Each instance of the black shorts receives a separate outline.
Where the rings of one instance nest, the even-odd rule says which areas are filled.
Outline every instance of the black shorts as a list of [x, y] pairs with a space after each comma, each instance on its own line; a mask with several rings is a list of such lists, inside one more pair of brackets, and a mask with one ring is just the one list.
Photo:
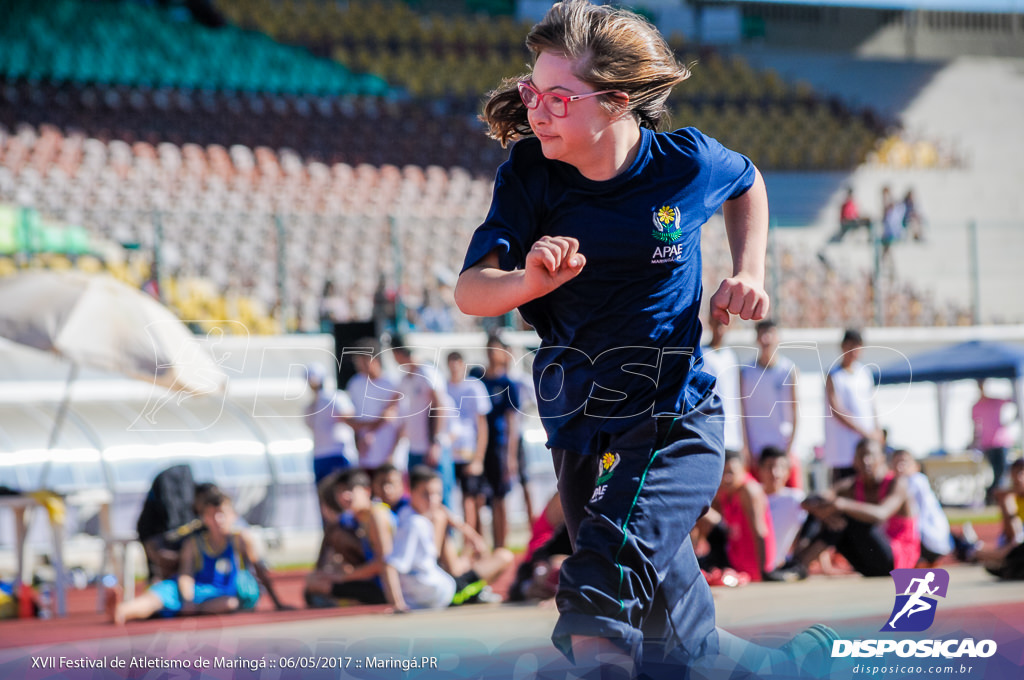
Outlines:
[[482, 475], [467, 475], [466, 472], [469, 463], [455, 463], [454, 467], [456, 479], [459, 481], [460, 488], [464, 497], [474, 497], [486, 494], [486, 483]]
[[812, 541], [821, 541], [834, 547], [850, 564], [861, 575], [869, 577], [887, 577], [894, 567], [894, 558], [890, 541], [881, 523], [871, 524], [846, 516], [846, 527], [840, 530], [830, 529], [819, 519], [810, 515], [801, 530], [802, 534]]
[[[380, 583], [376, 578], [358, 581], [350, 581], [333, 584], [329, 598], [335, 600], [354, 600], [362, 604], [373, 605], [386, 604], [387, 601]], [[309, 607], [325, 607], [324, 597], [305, 592], [305, 599]]]
[[518, 468], [518, 477], [521, 484], [525, 487], [529, 481], [527, 471], [525, 446], [521, 437], [520, 439], [517, 452]]
[[494, 499], [502, 500], [509, 492], [511, 486], [508, 479], [507, 450], [507, 445], [493, 445], [489, 442], [484, 461], [483, 479], [485, 484], [484, 491], [489, 500]]
[[851, 466], [846, 467], [835, 467], [831, 469], [831, 484], [835, 484], [839, 481], [856, 475], [856, 469]]

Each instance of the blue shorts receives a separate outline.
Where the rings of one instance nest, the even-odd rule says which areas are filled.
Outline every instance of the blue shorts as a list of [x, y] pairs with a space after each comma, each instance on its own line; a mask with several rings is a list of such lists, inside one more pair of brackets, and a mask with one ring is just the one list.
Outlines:
[[[182, 604], [177, 579], [166, 579], [151, 586], [149, 590], [161, 600], [163, 607], [159, 614], [165, 617], [174, 616], [182, 610]], [[216, 586], [209, 584], [195, 583], [193, 603], [198, 604], [221, 597], [239, 597], [239, 606], [242, 610], [255, 608], [256, 600], [252, 600], [240, 598], [237, 584], [227, 587]], [[254, 578], [246, 571], [243, 577], [241, 571], [237, 577], [247, 578]]]
[[562, 565], [556, 600], [560, 614], [552, 638], [557, 647], [571, 657], [571, 635], [602, 637], [617, 643], [638, 661], [657, 663], [670, 658], [684, 662], [694, 656], [717, 653], [718, 644], [713, 601], [709, 586], [700, 571], [688, 533], [710, 505], [722, 478], [724, 453], [722, 421], [712, 422], [710, 416], [721, 413], [721, 401], [712, 393], [691, 412], [680, 416], [654, 417], [622, 433], [608, 436], [600, 455], [583, 455], [558, 449], [552, 451], [566, 523], [575, 551]]

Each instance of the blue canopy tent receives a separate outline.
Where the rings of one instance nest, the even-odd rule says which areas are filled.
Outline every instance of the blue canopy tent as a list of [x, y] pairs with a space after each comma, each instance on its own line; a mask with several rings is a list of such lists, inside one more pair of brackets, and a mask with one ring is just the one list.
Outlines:
[[899, 384], [920, 381], [936, 383], [938, 392], [940, 443], [942, 450], [946, 450], [944, 430], [945, 414], [945, 384], [957, 380], [979, 380], [989, 378], [1002, 378], [1012, 380], [1014, 387], [1014, 400], [1017, 406], [1018, 419], [1024, 433], [1024, 405], [1022, 398], [1024, 391], [1024, 346], [986, 341], [971, 341], [926, 352], [874, 370], [875, 383], [879, 385]]

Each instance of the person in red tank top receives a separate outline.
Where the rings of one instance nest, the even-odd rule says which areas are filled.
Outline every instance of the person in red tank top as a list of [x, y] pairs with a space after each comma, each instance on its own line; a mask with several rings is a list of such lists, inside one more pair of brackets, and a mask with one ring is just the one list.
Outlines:
[[722, 481], [711, 510], [698, 522], [698, 529], [713, 549], [700, 560], [703, 569], [730, 568], [746, 574], [753, 581], [761, 581], [764, 573], [769, 571], [776, 565], [774, 532], [766, 495], [760, 483], [747, 471], [742, 456], [737, 452], [727, 450]]
[[877, 441], [863, 438], [857, 447], [854, 462], [855, 476], [841, 480], [829, 492], [807, 498], [803, 505], [810, 515], [792, 563], [782, 572], [797, 578], [807, 577], [807, 565], [829, 546], [834, 546], [858, 572], [865, 576], [886, 576], [895, 568], [913, 568], [921, 554], [915, 509], [905, 478], [898, 477], [888, 467], [883, 449]]

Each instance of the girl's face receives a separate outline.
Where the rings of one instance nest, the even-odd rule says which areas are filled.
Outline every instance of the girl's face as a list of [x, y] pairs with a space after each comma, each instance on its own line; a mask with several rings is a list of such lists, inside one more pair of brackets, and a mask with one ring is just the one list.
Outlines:
[[[541, 143], [545, 158], [566, 162], [582, 170], [592, 163], [602, 152], [596, 147], [608, 138], [613, 117], [600, 104], [601, 97], [591, 97], [568, 103], [566, 116], [559, 118], [551, 113], [545, 103], [527, 111], [528, 120], [533, 131]], [[552, 93], [566, 96], [581, 95], [597, 91], [594, 87], [573, 76], [573, 62], [562, 56], [549, 52], [542, 52], [535, 63], [530, 83], [534, 88], [542, 93]]]

